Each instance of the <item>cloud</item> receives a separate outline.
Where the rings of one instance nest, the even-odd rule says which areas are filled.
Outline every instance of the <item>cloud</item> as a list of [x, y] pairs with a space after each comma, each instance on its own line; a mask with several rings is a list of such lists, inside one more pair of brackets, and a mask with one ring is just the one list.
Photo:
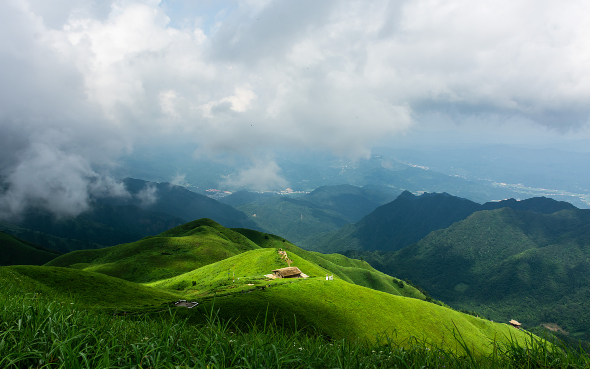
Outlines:
[[186, 174], [183, 174], [177, 173], [172, 179], [169, 183], [174, 186], [184, 186], [185, 184], [185, 180]]
[[[181, 14], [173, 9], [179, 2], [118, 0], [110, 2], [60, 0], [49, 5], [39, 0], [8, 0], [0, 3], [0, 81], [0, 174], [10, 189], [0, 198], [5, 214], [35, 204], [66, 214], [85, 210], [95, 182], [116, 184], [107, 176], [121, 155], [139, 145], [162, 140], [192, 142], [200, 156], [240, 155], [249, 158], [253, 167], [241, 173], [235, 182], [263, 188], [284, 187], [276, 163], [260, 164], [277, 148], [328, 150], [353, 159], [368, 156], [373, 145], [387, 141], [421, 123], [421, 118], [437, 116], [466, 125], [488, 125], [500, 121], [526, 121], [564, 133], [587, 125], [590, 115], [590, 49], [588, 45], [590, 5], [586, 1], [557, 2], [436, 0], [396, 1], [249, 1], [216, 3], [216, 7], [191, 7], [196, 13]], [[43, 176], [35, 174], [45, 152], [50, 156], [42, 168]], [[44, 185], [55, 192], [39, 190]]]
[[9, 184], [8, 189], [0, 197], [0, 218], [11, 218], [30, 208], [39, 208], [51, 211], [60, 216], [73, 216], [88, 210], [90, 206], [90, 196], [101, 197], [115, 196], [120, 198], [129, 196], [123, 185], [108, 177], [103, 177], [93, 171], [85, 160], [81, 156], [68, 155], [49, 146], [37, 143], [24, 153], [19, 163], [9, 175], [6, 180]]
[[223, 184], [231, 188], [245, 188], [262, 191], [271, 190], [282, 190], [288, 187], [288, 182], [280, 175], [281, 169], [273, 160], [260, 160], [255, 162], [253, 166], [247, 169], [240, 171], [235, 177], [229, 178]]
[[145, 207], [149, 206], [153, 204], [158, 200], [157, 193], [157, 187], [148, 183], [146, 186], [135, 195], [141, 202], [141, 205]]

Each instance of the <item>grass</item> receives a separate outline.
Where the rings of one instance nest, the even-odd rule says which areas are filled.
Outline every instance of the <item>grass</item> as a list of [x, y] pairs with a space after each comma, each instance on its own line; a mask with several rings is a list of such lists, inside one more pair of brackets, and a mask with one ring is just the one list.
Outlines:
[[[65, 267], [104, 274], [137, 283], [150, 283], [167, 288], [185, 289], [187, 283], [202, 280], [195, 289], [204, 290], [203, 283], [208, 283], [212, 279], [223, 279], [230, 268], [239, 277], [262, 275], [270, 273], [272, 269], [288, 266], [276, 256], [276, 249], [281, 248], [287, 251], [290, 259], [306, 274], [312, 276], [333, 275], [345, 281], [392, 294], [426, 299], [421, 292], [397, 279], [373, 269], [368, 263], [347, 258], [338, 254], [328, 255], [306, 251], [277, 236], [246, 229], [228, 229], [209, 219], [200, 219], [174, 228], [157, 236], [147, 237], [136, 242], [95, 250], [82, 250], [69, 253], [50, 261], [47, 266]], [[214, 264], [221, 261], [219, 265], [196, 272], [199, 268]], [[233, 267], [237, 263], [239, 269]]]
[[[193, 290], [192, 284], [178, 290], [178, 284], [162, 285], [157, 288], [136, 284], [100, 274], [65, 268], [25, 266], [0, 267], [0, 280], [3, 286], [14, 286], [13, 290], [22, 295], [31, 292], [51, 297], [52, 301], [76, 301], [90, 308], [113, 312], [122, 310], [137, 313], [167, 309], [173, 301], [181, 297], [195, 299], [201, 303], [197, 309], [187, 310], [181, 309], [181, 314], [197, 323], [204, 323], [211, 310], [216, 309], [224, 320], [232, 319], [241, 326], [263, 318], [263, 313], [276, 319], [283, 328], [294, 330], [298, 324], [307, 327], [313, 327], [313, 331], [326, 337], [371, 340], [375, 340], [378, 335], [385, 333], [397, 343], [410, 342], [413, 338], [451, 350], [461, 350], [458, 346], [449, 346], [454, 343], [453, 332], [459, 329], [472, 351], [489, 353], [492, 341], [505, 341], [511, 334], [516, 341], [522, 343], [525, 335], [503, 324], [496, 324], [443, 307], [416, 299], [392, 295], [338, 280], [328, 281], [322, 278], [311, 278], [307, 280], [280, 279], [270, 282], [251, 276], [235, 284], [227, 279], [226, 270], [220, 269], [216, 279], [214, 273], [205, 273], [213, 276], [209, 283], [203, 281]], [[255, 256], [273, 252], [272, 248], [248, 252]]]
[[[226, 285], [229, 287], [243, 286], [252, 281], [266, 281], [264, 275], [270, 273], [275, 269], [287, 267], [287, 263], [279, 257], [276, 249], [260, 249], [246, 252], [203, 267], [187, 273], [172, 278], [151, 283], [149, 285], [154, 287], [188, 291], [202, 291], [202, 294], [208, 294], [211, 290], [210, 286]], [[289, 257], [293, 262], [292, 266], [296, 266], [304, 273], [312, 277], [324, 276], [330, 272], [292, 253], [288, 253]], [[238, 284], [233, 283], [234, 278]], [[195, 285], [191, 284], [194, 280]], [[231, 285], [228, 281], [232, 281]]]
[[172, 229], [157, 236], [147, 237], [135, 242], [97, 250], [84, 250], [72, 252], [51, 261], [45, 265], [73, 268], [101, 273], [130, 281], [143, 283], [172, 277], [259, 247], [242, 235], [219, 225], [207, 219], [201, 219]]
[[0, 308], [0, 367], [9, 369], [18, 368], [327, 368], [568, 368], [589, 368], [590, 360], [585, 353], [570, 349], [552, 349], [534, 336], [529, 336], [523, 346], [514, 341], [496, 345], [488, 355], [475, 355], [470, 352], [460, 354], [413, 339], [402, 345], [386, 340], [378, 345], [365, 340], [331, 339], [299, 330], [286, 330], [270, 321], [261, 326], [253, 325], [241, 330], [230, 322], [221, 320], [214, 314], [210, 314], [204, 324], [196, 325], [168, 310], [158, 314], [131, 316], [114, 316], [87, 309], [84, 305], [55, 302], [31, 294], [23, 295], [3, 286], [0, 290], [4, 302]]
[[0, 249], [2, 253], [2, 257], [0, 261], [0, 266], [7, 265], [21, 264], [22, 265], [40, 265], [44, 264], [60, 255], [60, 253], [52, 250], [47, 249], [3, 232], [0, 232]]
[[349, 258], [339, 254], [323, 254], [305, 250], [278, 236], [262, 233], [254, 230], [244, 229], [232, 229], [244, 235], [259, 246], [265, 248], [281, 248], [289, 252], [289, 256], [293, 253], [300, 256], [306, 260], [312, 262], [345, 281], [355, 284], [396, 295], [406, 296], [421, 299], [427, 298], [423, 294], [412, 286], [405, 284], [398, 279], [376, 270], [370, 265], [363, 261]]
[[336, 339], [349, 338], [359, 338], [373, 342], [380, 334], [385, 334], [397, 343], [402, 345], [414, 339], [451, 350], [463, 350], [457, 344], [454, 334], [457, 330], [461, 332], [471, 351], [482, 353], [491, 353], [493, 341], [504, 342], [510, 339], [522, 344], [527, 335], [505, 324], [500, 324], [458, 312], [448, 308], [411, 298], [396, 296], [337, 280], [329, 281], [314, 279], [312, 280], [282, 281], [264, 289], [258, 288], [249, 293], [226, 294], [213, 300], [203, 301], [201, 309], [218, 309], [220, 317], [227, 319], [231, 318], [244, 321], [263, 319], [266, 314], [280, 321], [282, 325], [293, 328], [297, 324], [311, 327], [319, 333]]
[[12, 286], [12, 292], [22, 294], [33, 293], [44, 296], [49, 296], [53, 299], [69, 301], [73, 298], [89, 306], [98, 306], [104, 308], [135, 309], [143, 307], [150, 307], [166, 305], [180, 297], [170, 292], [156, 289], [97, 273], [88, 272], [72, 269], [52, 267], [26, 266], [10, 266], [0, 268], [0, 285], [5, 286]]

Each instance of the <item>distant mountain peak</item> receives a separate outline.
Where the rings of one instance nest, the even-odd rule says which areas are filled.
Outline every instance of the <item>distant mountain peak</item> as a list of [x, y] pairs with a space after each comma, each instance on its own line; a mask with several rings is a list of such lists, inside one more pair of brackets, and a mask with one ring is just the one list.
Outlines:
[[411, 191], [405, 190], [398, 196], [398, 200], [400, 198], [415, 199], [419, 198], [418, 197], [410, 192]]

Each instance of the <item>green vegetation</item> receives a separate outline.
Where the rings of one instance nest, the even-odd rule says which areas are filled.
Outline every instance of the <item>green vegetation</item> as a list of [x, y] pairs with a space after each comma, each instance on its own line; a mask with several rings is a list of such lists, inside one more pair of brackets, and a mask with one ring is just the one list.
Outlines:
[[584, 368], [590, 364], [588, 357], [572, 350], [552, 350], [531, 336], [526, 347], [512, 341], [497, 343], [491, 355], [476, 356], [470, 352], [458, 354], [414, 339], [401, 345], [391, 341], [381, 344], [373, 344], [360, 340], [332, 340], [302, 331], [288, 331], [270, 322], [264, 326], [251, 325], [245, 330], [239, 330], [230, 323], [224, 323], [213, 315], [202, 325], [195, 325], [170, 310], [159, 314], [116, 316], [102, 314], [86, 308], [81, 304], [64, 304], [34, 295], [15, 294], [2, 287], [3, 306], [0, 310], [0, 367], [9, 369], [18, 368], [212, 368], [407, 368]]
[[[348, 282], [393, 294], [418, 298], [425, 298], [420, 292], [413, 288], [400, 288], [398, 280], [374, 269], [367, 263], [349, 259], [340, 255], [324, 255], [303, 250], [280, 237], [252, 230], [242, 229], [228, 229], [209, 219], [200, 219], [171, 229], [157, 236], [147, 237], [136, 242], [95, 250], [82, 250], [69, 253], [47, 263], [48, 266], [66, 267], [100, 273], [134, 282], [144, 283], [160, 281], [178, 276], [235, 256], [242, 255], [238, 259], [248, 268], [238, 271], [237, 277], [246, 276], [261, 276], [269, 273], [274, 269], [287, 266], [286, 262], [278, 258], [277, 249], [281, 248], [287, 251], [290, 259], [306, 274], [316, 276], [334, 275]], [[179, 279], [173, 279], [169, 283], [183, 285], [198, 279], [187, 275]], [[217, 266], [227, 277], [228, 261], [224, 261], [224, 267]], [[260, 248], [273, 249], [262, 253], [246, 253]]]
[[3, 256], [0, 260], [0, 266], [13, 265], [40, 265], [44, 264], [60, 255], [60, 253], [42, 247], [29, 242], [7, 234], [3, 232], [0, 232], [0, 252]]
[[489, 202], [481, 205], [471, 201], [444, 193], [440, 194], [431, 194], [427, 193], [417, 196], [405, 191], [393, 201], [376, 209], [355, 224], [349, 224], [338, 230], [309, 238], [305, 246], [316, 251], [327, 252], [336, 252], [349, 250], [382, 251], [396, 251], [419, 241], [433, 231], [446, 228], [458, 221], [462, 220], [477, 211], [498, 209], [508, 207], [517, 210], [525, 210], [548, 214], [563, 210], [577, 209], [571, 204], [542, 197], [518, 201], [512, 199], [495, 202]]
[[434, 230], [448, 227], [455, 222], [463, 219], [479, 209], [481, 205], [471, 201], [446, 194], [424, 194], [417, 197], [406, 190], [393, 201], [378, 208], [355, 224], [348, 225], [339, 230], [308, 240], [313, 245], [312, 249], [323, 252], [333, 252], [349, 250], [386, 251], [395, 251], [418, 241]]
[[424, 299], [425, 297], [422, 293], [413, 287], [405, 288], [403, 282], [398, 279], [383, 273], [376, 270], [369, 264], [360, 260], [351, 259], [340, 254], [323, 254], [302, 249], [285, 240], [280, 237], [259, 232], [247, 229], [233, 229], [237, 232], [240, 232], [258, 245], [264, 248], [281, 248], [291, 253], [295, 253], [306, 260], [314, 263], [327, 271], [323, 274], [332, 274], [347, 282], [370, 288], [380, 291], [387, 292], [392, 294]]
[[[8, 302], [0, 310], [0, 354], [9, 341], [18, 348], [2, 356], [2, 365], [17, 367], [34, 359], [37, 366], [56, 367], [78, 364], [84, 367], [182, 366], [208, 365], [212, 367], [266, 365], [272, 359], [275, 367], [299, 367], [304, 350], [314, 351], [314, 365], [359, 366], [359, 361], [370, 367], [399, 362], [410, 355], [416, 363], [479, 367], [511, 363], [519, 358], [539, 360], [541, 352], [545, 360], [563, 360], [585, 364], [583, 356], [557, 350], [524, 331], [426, 301], [427, 297], [409, 283], [374, 270], [368, 263], [336, 254], [326, 255], [304, 250], [277, 236], [245, 229], [228, 229], [208, 219], [200, 219], [133, 243], [97, 250], [77, 251], [52, 260], [49, 264], [65, 266], [13, 266], [0, 268], [0, 298]], [[288, 266], [287, 260], [310, 277], [306, 279], [271, 279], [264, 276], [273, 269]], [[200, 305], [192, 309], [173, 307], [177, 299], [196, 300]], [[334, 280], [325, 280], [325, 274], [334, 275]], [[12, 321], [20, 314], [21, 323]]]
[[101, 273], [135, 282], [148, 282], [172, 277], [221, 260], [245, 251], [260, 248], [241, 234], [232, 231], [208, 219], [201, 219], [171, 229], [157, 236], [147, 237], [136, 242], [95, 250], [80, 250], [62, 256], [49, 262], [47, 266], [57, 266], [74, 268]]
[[[507, 342], [511, 340], [519, 344], [525, 344], [526, 334], [503, 324], [497, 324], [419, 300], [380, 292], [338, 280], [330, 281], [314, 278], [306, 280], [279, 280], [270, 287], [255, 288], [249, 292], [240, 292], [235, 288], [232, 293], [223, 293], [199, 299], [202, 303], [194, 310], [185, 309], [177, 310], [180, 315], [189, 319], [192, 324], [206, 323], [212, 311], [216, 311], [221, 321], [233, 321], [237, 328], [248, 329], [253, 323], [257, 326], [273, 321], [287, 331], [291, 332], [303, 329], [308, 334], [335, 339], [361, 340], [371, 344], [387, 344], [388, 340], [409, 348], [408, 344], [415, 340], [423, 345], [442, 348], [459, 353], [467, 349], [479, 355], [490, 354], [493, 350], [493, 342]], [[169, 309], [171, 302], [183, 294], [177, 291], [168, 291], [140, 285], [99, 274], [64, 268], [28, 266], [14, 266], [0, 268], [4, 300], [34, 292], [36, 296], [59, 305], [77, 304], [99, 314], [111, 315], [124, 310], [131, 317], [147, 313], [149, 317]], [[457, 340], [457, 332], [461, 332], [461, 340]], [[272, 250], [256, 250], [260, 252], [267, 252]]]
[[242, 204], [236, 207], [245, 213], [262, 228], [293, 241], [294, 243], [307, 247], [307, 241], [310, 237], [327, 232], [336, 230], [348, 223], [356, 222], [379, 206], [393, 200], [399, 192], [393, 194], [349, 185], [338, 185], [321, 187], [306, 195], [294, 197], [290, 196], [276, 196]]
[[134, 309], [144, 306], [152, 306], [166, 304], [178, 298], [176, 294], [156, 289], [100, 274], [64, 268], [32, 266], [11, 266], [0, 268], [0, 284], [7, 287], [11, 286], [11, 294], [37, 293], [48, 299], [64, 302], [77, 301], [91, 306], [110, 307]]
[[95, 249], [103, 247], [100, 245], [95, 243], [69, 238], [63, 238], [28, 229], [22, 228], [6, 222], [0, 222], [0, 231], [7, 233], [18, 238], [50, 250], [60, 253], [65, 253], [77, 250]]
[[590, 333], [590, 282], [590, 211], [577, 209], [560, 211], [553, 214], [542, 214], [504, 208], [496, 210], [476, 212], [466, 219], [453, 225], [447, 229], [434, 232], [416, 244], [394, 253], [346, 253], [352, 257], [362, 257], [381, 271], [414, 281], [427, 290], [435, 297], [456, 308], [474, 311], [496, 321], [518, 320], [526, 327], [532, 329], [543, 325], [574, 338], [586, 339]]

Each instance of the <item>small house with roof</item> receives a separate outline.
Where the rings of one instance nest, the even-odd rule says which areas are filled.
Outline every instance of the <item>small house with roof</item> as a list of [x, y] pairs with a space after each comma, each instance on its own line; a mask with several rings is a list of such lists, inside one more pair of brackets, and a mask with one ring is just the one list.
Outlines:
[[288, 267], [284, 268], [272, 270], [273, 276], [275, 278], [304, 278], [301, 271], [296, 267]]
[[522, 324], [517, 321], [513, 319], [511, 320], [510, 320], [509, 324], [518, 329], [520, 329]]

